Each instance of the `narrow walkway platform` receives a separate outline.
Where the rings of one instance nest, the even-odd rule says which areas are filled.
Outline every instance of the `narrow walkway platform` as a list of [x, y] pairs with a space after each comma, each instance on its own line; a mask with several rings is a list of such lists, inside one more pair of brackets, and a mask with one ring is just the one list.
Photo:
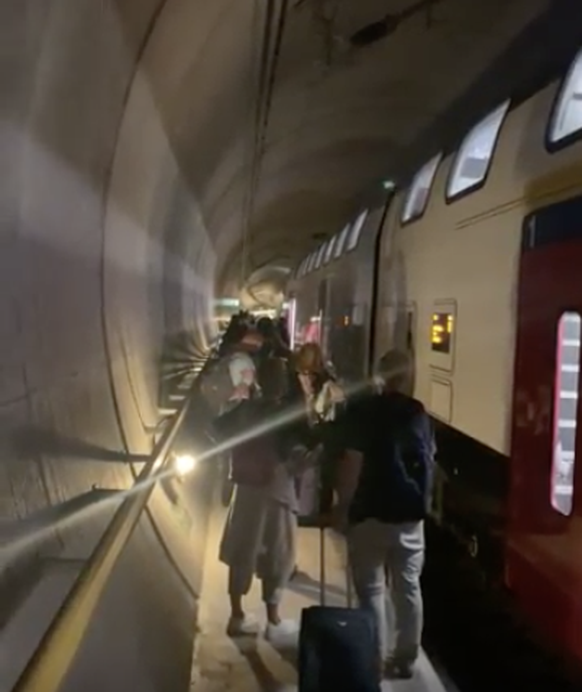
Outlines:
[[[191, 685], [191, 692], [293, 692], [297, 691], [296, 650], [276, 650], [261, 637], [232, 640], [226, 636], [225, 629], [228, 616], [227, 571], [217, 560], [218, 547], [227, 511], [216, 503], [210, 526], [199, 618], [199, 631], [196, 638]], [[302, 608], [318, 603], [319, 595], [318, 575], [319, 571], [319, 531], [300, 528], [298, 559], [300, 573], [291, 585], [283, 603], [283, 617], [299, 619]], [[343, 542], [338, 538], [327, 536], [328, 605], [345, 605], [345, 579]], [[424, 654], [413, 679], [408, 681], [385, 681], [382, 686], [383, 692], [445, 692], [445, 688]], [[257, 580], [247, 600], [246, 609], [265, 621], [260, 596], [260, 588]]]

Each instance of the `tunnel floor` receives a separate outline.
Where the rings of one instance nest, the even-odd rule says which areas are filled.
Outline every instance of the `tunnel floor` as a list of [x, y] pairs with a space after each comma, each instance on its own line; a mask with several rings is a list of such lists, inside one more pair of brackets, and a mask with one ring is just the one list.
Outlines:
[[[225, 630], [229, 612], [227, 593], [227, 568], [218, 562], [217, 554], [227, 510], [216, 501], [210, 523], [196, 641], [194, 653], [191, 687], [191, 692], [291, 692], [297, 690], [296, 649], [277, 650], [262, 637], [234, 639], [227, 638]], [[302, 608], [319, 603], [319, 530], [301, 528], [298, 539], [298, 561], [299, 573], [290, 586], [283, 603], [282, 617], [299, 619]], [[327, 601], [328, 605], [345, 605], [346, 600], [343, 544], [338, 538], [328, 534], [326, 541], [327, 571], [329, 581]], [[382, 692], [446, 692], [427, 658], [423, 654], [412, 681], [383, 681]], [[259, 583], [257, 579], [247, 599], [246, 608], [264, 622], [264, 614], [260, 597]]]

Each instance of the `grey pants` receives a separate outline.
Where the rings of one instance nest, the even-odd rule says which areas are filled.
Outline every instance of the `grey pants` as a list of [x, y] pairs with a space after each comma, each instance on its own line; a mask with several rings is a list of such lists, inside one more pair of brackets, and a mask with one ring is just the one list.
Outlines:
[[262, 598], [265, 603], [275, 605], [281, 601], [284, 590], [287, 586], [295, 565], [297, 518], [295, 513], [287, 506], [270, 498], [264, 490], [237, 486], [220, 548], [220, 560], [229, 566], [228, 590], [230, 595], [243, 596], [249, 592], [255, 574], [262, 581]]
[[[372, 611], [377, 621], [381, 657], [385, 657], [388, 653], [400, 662], [413, 663], [419, 654], [423, 620], [423, 606], [420, 581], [424, 560], [424, 522], [388, 524], [373, 520], [368, 520], [351, 528], [348, 534], [348, 549], [355, 590], [361, 606]], [[388, 651], [389, 643], [386, 607], [386, 587], [387, 577], [395, 618], [395, 634], [392, 651]]]

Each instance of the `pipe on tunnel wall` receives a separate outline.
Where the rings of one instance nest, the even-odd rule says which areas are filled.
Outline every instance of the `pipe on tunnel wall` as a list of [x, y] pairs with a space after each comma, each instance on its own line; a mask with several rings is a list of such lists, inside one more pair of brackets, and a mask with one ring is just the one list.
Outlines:
[[[9, 524], [88, 492], [94, 486], [109, 490], [129, 488], [134, 474], [125, 455], [151, 452], [157, 412], [157, 363], [168, 337], [183, 330], [194, 334], [194, 341], [204, 344], [213, 331], [210, 320], [216, 257], [198, 205], [183, 179], [149, 86], [146, 42], [161, 1], [96, 2], [92, 0], [55, 0], [49, 3], [22, 0], [5, 4], [0, 11], [3, 49], [10, 53], [10, 70], [2, 73], [2, 90], [7, 97], [0, 122], [0, 150], [4, 171], [0, 201], [0, 265], [4, 283], [0, 298], [0, 521]], [[83, 690], [187, 689], [197, 592], [200, 585], [207, 508], [200, 496], [208, 490], [195, 483], [174, 493], [158, 487], [105, 596], [71, 686]], [[54, 531], [42, 541], [33, 542], [15, 563], [0, 563], [1, 632], [0, 689], [10, 689], [40, 633], [63, 598], [71, 571], [90, 554], [112, 513], [111, 507]], [[27, 619], [25, 604], [39, 601], [45, 608]], [[14, 588], [26, 583], [26, 589], [15, 598]]]

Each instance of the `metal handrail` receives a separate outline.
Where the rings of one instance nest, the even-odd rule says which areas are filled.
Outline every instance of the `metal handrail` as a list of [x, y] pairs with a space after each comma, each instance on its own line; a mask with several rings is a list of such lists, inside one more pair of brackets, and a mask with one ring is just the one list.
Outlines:
[[129, 540], [151, 495], [160, 472], [164, 466], [173, 442], [187, 414], [192, 398], [194, 386], [155, 447], [149, 459], [138, 476], [131, 490], [120, 506], [82, 570], [15, 686], [12, 692], [58, 692], [76, 657], [100, 599], [118, 559]]

